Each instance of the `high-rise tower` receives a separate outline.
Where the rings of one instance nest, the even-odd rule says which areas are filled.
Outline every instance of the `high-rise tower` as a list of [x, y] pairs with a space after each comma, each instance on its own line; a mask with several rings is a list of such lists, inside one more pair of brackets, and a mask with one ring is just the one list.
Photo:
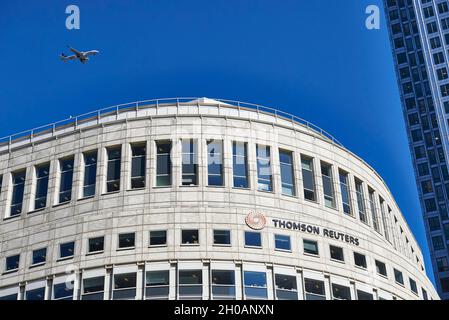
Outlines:
[[449, 7], [448, 0], [384, 0], [387, 24], [389, 31], [396, 71], [410, 147], [427, 236], [429, 243], [434, 274], [438, 291], [442, 299], [449, 299], [449, 265], [448, 261], [449, 221], [448, 213], [449, 203], [449, 175], [448, 171], [449, 151], [449, 77], [448, 73], [449, 49]]

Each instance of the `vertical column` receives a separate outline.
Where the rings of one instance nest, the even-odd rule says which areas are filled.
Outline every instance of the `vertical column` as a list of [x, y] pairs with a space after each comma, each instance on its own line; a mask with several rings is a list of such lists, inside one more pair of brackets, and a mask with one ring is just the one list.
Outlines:
[[170, 264], [169, 275], [169, 279], [170, 283], [169, 290], [169, 300], [177, 300], [178, 298], [178, 289], [177, 291], [178, 285], [178, 268], [177, 263], [172, 263]]
[[136, 295], [135, 299], [138, 300], [142, 300], [144, 297], [143, 291], [144, 289], [144, 281], [145, 279], [144, 275], [145, 269], [145, 264], [143, 263], [138, 264], [138, 265], [136, 277]]
[[243, 284], [242, 269], [242, 265], [238, 263], [236, 263], [235, 270], [235, 284], [236, 300], [242, 300], [244, 299], [243, 290]]
[[210, 269], [210, 263], [204, 263], [202, 269], [202, 275], [203, 281], [202, 285], [203, 289], [202, 299], [204, 300], [208, 300], [212, 299], [211, 295], [210, 277], [211, 272]]
[[274, 282], [273, 266], [267, 266], [266, 271], [266, 276], [267, 292], [267, 296], [268, 300], [272, 300], [275, 298], [274, 291], [274, 287], [275, 287], [273, 282]]

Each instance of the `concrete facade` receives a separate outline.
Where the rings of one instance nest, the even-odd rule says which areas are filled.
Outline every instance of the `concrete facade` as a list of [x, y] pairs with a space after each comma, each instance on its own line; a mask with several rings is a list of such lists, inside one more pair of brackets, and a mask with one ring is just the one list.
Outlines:
[[[358, 299], [358, 290], [372, 294], [373, 299], [433, 299], [439, 299], [425, 272], [421, 251], [389, 190], [378, 174], [361, 159], [316, 131], [290, 119], [271, 113], [235, 106], [214, 100], [201, 99], [190, 102], [149, 105], [123, 109], [22, 139], [16, 139], [5, 145], [0, 145], [0, 175], [2, 179], [0, 208], [0, 296], [25, 299], [29, 291], [45, 287], [44, 299], [54, 299], [55, 285], [66, 282], [73, 283], [74, 289], [70, 299], [82, 299], [84, 279], [104, 276], [103, 299], [114, 299], [114, 275], [135, 274], [136, 284], [132, 299], [147, 298], [145, 288], [147, 271], [169, 270], [169, 293], [160, 297], [173, 299], [190, 298], [212, 299], [214, 290], [212, 270], [235, 270], [234, 299], [251, 299], [251, 285], [245, 285], [246, 270], [266, 274], [265, 297], [269, 299], [280, 298], [275, 279], [277, 274], [296, 277], [296, 291], [298, 299], [306, 298], [304, 279], [314, 279], [324, 284], [324, 297], [332, 300], [334, 284], [349, 288], [351, 299]], [[198, 144], [198, 186], [181, 186], [181, 139], [193, 138]], [[172, 141], [172, 183], [170, 187], [156, 187], [156, 141]], [[211, 139], [223, 141], [223, 168], [224, 186], [208, 186], [207, 141]], [[233, 188], [233, 141], [246, 142], [248, 147], [248, 166], [249, 188]], [[258, 191], [256, 144], [270, 146], [273, 192]], [[131, 189], [131, 146], [135, 143], [146, 143], [145, 188]], [[120, 191], [106, 193], [107, 159], [106, 147], [121, 146]], [[83, 198], [83, 152], [98, 150], [95, 196]], [[60, 159], [73, 156], [74, 160], [72, 194], [70, 202], [58, 204], [58, 193], [60, 182]], [[282, 195], [279, 149], [292, 151], [295, 196]], [[36, 175], [35, 165], [50, 163], [47, 203], [44, 209], [34, 210]], [[259, 230], [262, 244], [260, 248], [245, 246], [245, 231], [255, 231], [244, 222], [249, 212], [261, 212], [266, 218], [266, 226]], [[12, 216], [10, 211], [13, 188], [12, 173], [26, 168], [22, 213]], [[201, 293], [183, 295], [179, 288], [179, 273], [183, 270], [202, 270]], [[313, 158], [313, 170], [317, 201], [304, 200], [301, 155]], [[331, 164], [335, 209], [325, 207], [320, 162]], [[343, 213], [339, 169], [349, 174], [351, 215]], [[364, 199], [368, 223], [360, 222], [354, 177], [363, 181]], [[273, 219], [310, 225], [320, 228], [320, 235], [275, 225]], [[153, 230], [167, 230], [166, 245], [149, 246], [149, 233]], [[231, 245], [214, 245], [213, 230], [230, 230]], [[127, 249], [118, 249], [118, 234], [135, 233], [135, 246]], [[181, 244], [181, 231], [187, 229], [198, 229], [198, 244]], [[88, 238], [104, 237], [104, 251], [89, 254]], [[274, 234], [290, 236], [291, 250], [278, 250], [275, 245]], [[368, 190], [373, 191], [380, 230], [374, 230]], [[343, 233], [358, 239], [358, 244], [324, 235], [324, 229]], [[74, 257], [60, 258], [60, 244], [74, 241]], [[47, 247], [46, 262], [32, 265], [32, 251]], [[318, 241], [319, 255], [304, 253], [303, 239]], [[344, 262], [331, 259], [329, 244], [343, 249]], [[19, 268], [6, 271], [6, 258], [20, 254]], [[354, 251], [366, 256], [367, 268], [357, 267], [354, 263]], [[386, 265], [386, 276], [379, 274], [375, 264], [376, 259]], [[404, 285], [395, 281], [394, 268], [402, 272]], [[385, 219], [381, 219], [380, 196], [384, 201]], [[417, 293], [411, 290], [409, 278], [417, 282]]]

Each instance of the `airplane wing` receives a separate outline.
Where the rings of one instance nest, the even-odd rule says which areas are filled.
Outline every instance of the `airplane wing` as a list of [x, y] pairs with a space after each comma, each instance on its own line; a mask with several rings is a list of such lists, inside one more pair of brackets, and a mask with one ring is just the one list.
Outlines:
[[84, 52], [84, 56], [85, 56], [87, 57], [91, 55], [95, 55], [99, 53], [99, 51], [97, 50], [92, 50]]
[[81, 55], [79, 54], [82, 53], [77, 50], [71, 47], [69, 47], [70, 50], [74, 53], [76, 54], [74, 55]]
[[74, 55], [68, 56], [64, 55], [60, 55], [60, 59], [64, 61], [76, 59], [77, 57]]

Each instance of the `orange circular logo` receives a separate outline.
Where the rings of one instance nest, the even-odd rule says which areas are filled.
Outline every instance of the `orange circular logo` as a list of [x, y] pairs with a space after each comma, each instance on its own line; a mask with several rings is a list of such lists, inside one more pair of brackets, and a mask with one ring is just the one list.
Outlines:
[[246, 224], [252, 229], [256, 230], [260, 230], [264, 228], [266, 224], [266, 218], [264, 214], [260, 212], [258, 212], [250, 211], [246, 217], [245, 220]]

